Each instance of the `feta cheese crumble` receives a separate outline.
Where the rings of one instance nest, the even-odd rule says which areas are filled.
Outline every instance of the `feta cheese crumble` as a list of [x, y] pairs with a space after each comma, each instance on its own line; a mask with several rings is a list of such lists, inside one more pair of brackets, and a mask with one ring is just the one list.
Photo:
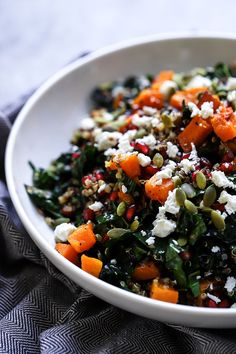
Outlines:
[[213, 246], [211, 250], [213, 252], [211, 253], [216, 253], [220, 251], [220, 248], [217, 246]]
[[193, 113], [191, 113], [191, 118], [196, 117], [194, 116], [200, 115], [200, 111], [196, 104], [192, 103], [194, 102], [189, 102], [188, 105], [189, 110]]
[[236, 279], [234, 277], [230, 276], [228, 276], [224, 287], [227, 291], [228, 293], [232, 292], [236, 285]]
[[169, 98], [168, 97], [171, 93], [173, 91], [177, 90], [178, 86], [177, 85], [174, 81], [170, 80], [167, 80], [163, 82], [160, 87], [160, 91], [164, 96], [165, 98]]
[[69, 223], [62, 223], [55, 228], [54, 233], [56, 240], [62, 242], [66, 242], [68, 238], [68, 237], [72, 232], [76, 230], [76, 228], [73, 224]]
[[162, 218], [164, 219], [155, 220], [153, 224], [155, 225], [152, 231], [152, 234], [158, 237], [163, 238], [167, 237], [168, 235], [174, 231], [176, 227], [176, 223], [174, 221], [166, 219]]
[[146, 166], [150, 165], [151, 161], [151, 158], [150, 157], [143, 154], [144, 153], [140, 153], [136, 156], [138, 156], [139, 163], [142, 167], [146, 167]]
[[236, 88], [236, 78], [234, 77], [229, 77], [227, 81], [225, 86], [227, 90], [235, 90]]
[[220, 204], [225, 204], [225, 209], [228, 214], [229, 215], [234, 214], [236, 211], [236, 195], [231, 195], [225, 191], [222, 191], [218, 200]]
[[92, 211], [96, 212], [102, 209], [103, 208], [103, 204], [101, 202], [97, 202], [97, 201], [93, 203], [94, 204], [89, 205], [89, 209], [94, 210]]
[[123, 193], [127, 193], [128, 190], [126, 186], [124, 185], [122, 185], [121, 189]]
[[230, 102], [236, 101], [236, 90], [232, 90], [234, 91], [230, 91], [227, 96], [227, 100]]
[[151, 150], [155, 147], [157, 142], [155, 138], [152, 134], [148, 134], [150, 135], [145, 136], [142, 138], [136, 139], [137, 144], [138, 143], [147, 145]]
[[208, 118], [212, 116], [213, 116], [214, 112], [213, 106], [213, 102], [204, 102], [201, 106], [201, 117], [204, 119]]
[[152, 236], [150, 237], [145, 241], [149, 246], [154, 244], [155, 242], [155, 237]]
[[186, 87], [187, 88], [192, 88], [205, 87], [209, 88], [210, 87], [212, 83], [210, 79], [206, 77], [204, 77], [200, 75], [195, 75], [190, 81]]
[[93, 119], [89, 117], [87, 118], [85, 118], [81, 120], [80, 125], [80, 129], [87, 130], [91, 130], [95, 127], [95, 123]]
[[118, 132], [110, 132], [104, 131], [97, 135], [95, 139], [97, 143], [98, 150], [101, 151], [102, 151], [115, 146], [117, 145], [118, 141], [122, 136], [122, 134]]
[[167, 142], [167, 151], [166, 151], [168, 156], [171, 158], [175, 158], [177, 155], [179, 151], [178, 147], [170, 142]]
[[224, 172], [220, 171], [213, 171], [211, 174], [211, 179], [214, 184], [218, 187], [229, 188], [236, 189], [236, 187], [233, 182], [230, 181], [226, 176]]

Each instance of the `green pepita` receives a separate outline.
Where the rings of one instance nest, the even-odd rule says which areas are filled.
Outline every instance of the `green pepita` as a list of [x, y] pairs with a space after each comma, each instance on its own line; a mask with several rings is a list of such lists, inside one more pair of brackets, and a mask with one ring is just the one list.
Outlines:
[[141, 128], [137, 131], [137, 132], [135, 136], [135, 139], [145, 137], [143, 136], [147, 135], [147, 131], [145, 129]]
[[183, 238], [179, 238], [177, 241], [179, 246], [182, 247], [184, 247], [187, 243], [187, 239]]
[[180, 204], [178, 205], [183, 206], [186, 199], [186, 195], [184, 191], [181, 188], [177, 188], [176, 191], [175, 196], [177, 204]]
[[198, 212], [198, 208], [190, 201], [186, 199], [184, 202], [184, 205], [187, 210], [193, 214], [197, 214]]
[[156, 167], [161, 168], [163, 165], [164, 161], [163, 157], [160, 153], [156, 153], [153, 158], [153, 163]]
[[126, 205], [124, 201], [123, 201], [120, 203], [119, 204], [116, 211], [118, 216], [121, 216], [125, 213], [126, 209]]
[[181, 188], [185, 193], [188, 198], [190, 198], [190, 199], [195, 197], [196, 195], [196, 191], [194, 187], [191, 184], [185, 183], [184, 182], [181, 186]]
[[215, 185], [210, 185], [206, 190], [203, 197], [203, 202], [204, 206], [209, 207], [215, 202], [216, 198], [216, 190], [214, 186]]
[[212, 210], [211, 215], [211, 219], [214, 225], [218, 230], [223, 231], [225, 228], [225, 223], [224, 219], [221, 214], [214, 210]]
[[172, 120], [170, 116], [164, 113], [161, 115], [161, 117], [162, 121], [165, 127], [165, 128], [169, 128], [172, 127]]
[[138, 220], [134, 220], [131, 224], [130, 226], [130, 230], [133, 232], [134, 232], [138, 229], [139, 225], [139, 221]]
[[129, 232], [129, 230], [121, 228], [114, 228], [110, 230], [107, 233], [107, 234], [109, 237], [109, 238], [113, 239], [117, 239], [124, 235], [125, 233]]
[[181, 185], [182, 183], [182, 181], [180, 177], [178, 176], [174, 176], [172, 179], [174, 183], [174, 186], [175, 188]]
[[200, 170], [198, 173], [197, 171], [196, 178], [196, 183], [199, 189], [204, 190], [206, 187], [206, 183], [207, 181], [205, 176]]

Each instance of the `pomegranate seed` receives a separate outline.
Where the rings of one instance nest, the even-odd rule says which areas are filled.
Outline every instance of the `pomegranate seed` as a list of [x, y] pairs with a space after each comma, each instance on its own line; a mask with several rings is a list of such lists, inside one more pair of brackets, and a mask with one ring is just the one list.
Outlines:
[[95, 216], [95, 215], [94, 211], [89, 208], [87, 208], [83, 210], [83, 217], [85, 221], [93, 220]]
[[75, 159], [79, 157], [80, 157], [80, 153], [74, 152], [76, 153], [72, 153], [72, 158]]
[[179, 254], [182, 260], [187, 261], [191, 259], [192, 254], [188, 251], [182, 251], [184, 252], [180, 252], [180, 254]]
[[234, 155], [232, 151], [229, 150], [225, 152], [222, 158], [222, 162], [230, 162], [234, 160]]
[[200, 163], [202, 167], [206, 167], [210, 169], [212, 166], [211, 162], [207, 159], [203, 157], [201, 158], [200, 159]]
[[131, 205], [126, 211], [126, 215], [125, 216], [127, 220], [127, 221], [131, 221], [133, 219], [135, 212], [136, 208], [135, 205]]
[[135, 144], [134, 148], [140, 152], [146, 155], [149, 153], [149, 147], [147, 145], [140, 143], [135, 143]]
[[109, 197], [110, 201], [115, 201], [117, 199], [118, 195], [119, 194], [115, 191], [111, 192], [111, 193]]
[[218, 210], [222, 212], [224, 212], [225, 208], [224, 204], [221, 204], [217, 202], [213, 204], [212, 207], [213, 209]]
[[188, 159], [190, 155], [190, 153], [186, 153], [188, 154], [183, 154], [181, 158], [181, 160], [186, 159]]
[[99, 172], [95, 172], [95, 176], [96, 180], [104, 180], [104, 174], [103, 173], [98, 171]]
[[133, 142], [132, 142], [129, 144], [133, 147], [135, 147], [135, 143]]
[[196, 182], [196, 177], [197, 171], [196, 171], [192, 173], [191, 178], [192, 176], [192, 181], [195, 182]]
[[218, 168], [220, 171], [227, 173], [231, 173], [233, 170], [233, 166], [234, 168], [232, 161], [231, 163], [227, 162], [220, 164]]
[[230, 301], [228, 299], [224, 299], [220, 302], [222, 303], [219, 303], [218, 307], [221, 308], [229, 308], [230, 306]]
[[144, 171], [145, 173], [152, 176], [153, 175], [160, 170], [155, 166], [154, 165], [150, 165], [146, 167], [145, 166]]
[[217, 308], [218, 306], [215, 301], [214, 302], [211, 298], [208, 302], [208, 307], [213, 308]]
[[105, 242], [109, 240], [109, 236], [106, 234], [104, 235], [102, 240], [104, 241], [102, 242]]
[[82, 184], [85, 185], [86, 180], [92, 180], [92, 176], [90, 175], [86, 175], [88, 176], [83, 176], [82, 179]]

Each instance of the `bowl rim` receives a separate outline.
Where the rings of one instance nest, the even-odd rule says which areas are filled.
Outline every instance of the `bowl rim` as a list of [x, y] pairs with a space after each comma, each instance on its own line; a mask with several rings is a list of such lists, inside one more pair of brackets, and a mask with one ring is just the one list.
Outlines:
[[71, 273], [76, 274], [91, 287], [102, 287], [106, 293], [107, 290], [113, 296], [119, 295], [120, 298], [127, 299], [127, 301], [134, 301], [140, 305], [169, 311], [173, 310], [176, 315], [180, 315], [184, 312], [187, 315], [211, 315], [211, 318], [217, 318], [223, 315], [229, 317], [235, 316], [236, 312], [236, 308], [215, 308], [193, 307], [188, 305], [176, 304], [155, 300], [133, 293], [127, 291], [105, 282], [83, 271], [77, 266], [71, 263], [57, 252], [53, 247], [49, 246], [35, 226], [30, 220], [20, 201], [15, 187], [12, 169], [12, 165], [15, 142], [19, 131], [24, 120], [27, 116], [40, 97], [45, 94], [55, 85], [69, 74], [98, 58], [132, 47], [136, 47], [145, 44], [157, 43], [162, 41], [198, 39], [213, 40], [219, 39], [236, 41], [236, 33], [223, 33], [204, 31], [197, 31], [193, 33], [189, 32], [165, 33], [139, 37], [120, 42], [116, 44], [110, 45], [90, 53], [84, 57], [80, 58], [58, 71], [43, 83], [28, 100], [18, 115], [12, 128], [7, 143], [5, 157], [5, 169], [7, 185], [11, 199], [18, 214], [23, 224], [30, 236], [43, 253], [47, 252], [47, 257], [56, 267], [62, 269], [67, 266], [67, 274]]

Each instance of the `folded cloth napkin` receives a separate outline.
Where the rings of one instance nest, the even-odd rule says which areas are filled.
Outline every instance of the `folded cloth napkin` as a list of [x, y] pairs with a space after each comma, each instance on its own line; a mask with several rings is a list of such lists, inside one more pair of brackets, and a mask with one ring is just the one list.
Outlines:
[[12, 125], [20, 108], [21, 104], [17, 103], [12, 105], [6, 110], [0, 114], [0, 353], [10, 353], [14, 354], [29, 353], [48, 353], [52, 354], [67, 353], [136, 353], [163, 353], [184, 354], [191, 353], [195, 354], [208, 353], [236, 353], [236, 330], [209, 330], [188, 328], [165, 324], [133, 315], [110, 305], [83, 290], [56, 269], [44, 256], [32, 241], [24, 229], [16, 213], [9, 197], [5, 181], [3, 164], [6, 141]]

